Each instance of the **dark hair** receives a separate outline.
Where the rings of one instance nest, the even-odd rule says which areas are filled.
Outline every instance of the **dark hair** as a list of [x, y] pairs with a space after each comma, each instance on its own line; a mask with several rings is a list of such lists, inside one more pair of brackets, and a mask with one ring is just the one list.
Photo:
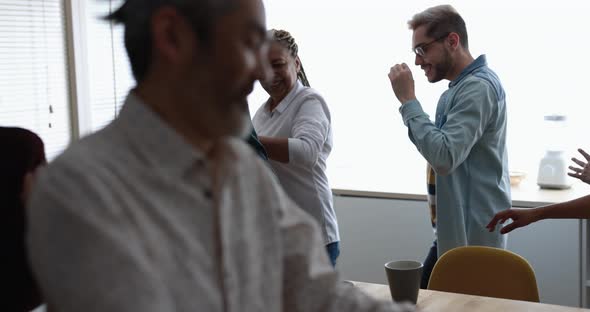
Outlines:
[[5, 240], [2, 244], [4, 254], [2, 281], [5, 285], [2, 296], [4, 299], [0, 303], [0, 311], [30, 311], [41, 304], [41, 296], [29, 265], [25, 241], [26, 226], [24, 201], [22, 197], [23, 191], [24, 178], [27, 173], [35, 171], [38, 167], [46, 162], [43, 142], [37, 135], [30, 131], [19, 128], [10, 128], [0, 127], [0, 142], [2, 149], [0, 163], [0, 178], [1, 200], [3, 208], [2, 223], [3, 234], [1, 239]]
[[421, 26], [426, 25], [426, 35], [431, 38], [440, 38], [452, 32], [458, 33], [461, 45], [468, 50], [468, 38], [465, 21], [463, 19], [455, 9], [450, 5], [440, 5], [429, 8], [422, 12], [414, 15], [412, 19], [408, 23], [409, 28], [413, 30]]
[[[268, 33], [271, 41], [277, 42], [285, 47], [290, 53], [293, 57], [298, 58], [298, 46], [294, 38], [288, 31], [282, 30], [271, 29]], [[310, 87], [310, 85], [302, 63], [299, 58], [300, 66], [300, 70], [297, 74], [298, 79], [301, 81], [304, 86]]]
[[135, 79], [138, 83], [144, 79], [150, 67], [152, 54], [152, 37], [150, 25], [150, 20], [153, 14], [160, 8], [165, 6], [169, 6], [173, 7], [191, 23], [198, 38], [201, 42], [206, 43], [210, 42], [212, 24], [219, 17], [235, 7], [236, 0], [125, 0], [125, 2], [115, 11], [104, 18], [114, 23], [123, 24], [125, 29], [124, 41], [130, 62], [132, 72]]

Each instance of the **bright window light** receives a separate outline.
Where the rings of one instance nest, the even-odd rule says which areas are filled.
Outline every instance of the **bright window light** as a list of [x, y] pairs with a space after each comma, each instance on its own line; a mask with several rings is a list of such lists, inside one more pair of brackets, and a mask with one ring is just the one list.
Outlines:
[[[413, 71], [417, 97], [433, 120], [438, 97], [447, 87], [447, 80], [432, 84], [428, 83], [422, 70], [414, 64], [414, 56], [411, 50], [411, 33], [406, 23], [414, 14], [441, 2], [421, 0], [404, 1], [378, 0], [351, 1], [335, 0], [301, 0], [295, 1], [265, 0], [268, 27], [291, 31], [299, 45], [300, 56], [312, 87], [316, 88], [326, 99], [332, 113], [334, 148], [328, 162], [330, 182], [333, 188], [398, 193], [425, 193], [425, 161], [409, 140], [398, 110], [399, 104], [391, 89], [387, 74], [394, 63], [407, 62]], [[499, 76], [507, 93], [508, 119], [508, 141], [510, 170], [526, 171], [531, 180], [535, 181], [537, 166], [545, 150], [544, 139], [543, 116], [547, 114], [566, 114], [568, 119], [567, 155], [576, 156], [575, 147], [589, 148], [585, 119], [589, 117], [587, 88], [590, 82], [590, 51], [588, 42], [590, 2], [582, 0], [544, 1], [521, 1], [507, 0], [485, 1], [462, 0], [447, 2], [456, 8], [466, 21], [471, 54], [475, 57], [486, 53], [489, 65]], [[250, 107], [252, 114], [267, 98], [267, 94], [258, 86], [250, 97]]]

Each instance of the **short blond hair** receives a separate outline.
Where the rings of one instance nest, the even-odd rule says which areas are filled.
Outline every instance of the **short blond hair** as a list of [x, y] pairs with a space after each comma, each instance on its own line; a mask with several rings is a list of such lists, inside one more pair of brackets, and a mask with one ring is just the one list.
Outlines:
[[461, 45], [466, 49], [468, 49], [468, 37], [465, 22], [456, 10], [455, 8], [450, 5], [439, 5], [427, 9], [422, 12], [416, 14], [408, 21], [408, 25], [411, 30], [415, 30], [419, 27], [426, 26], [426, 36], [433, 38], [438, 38], [455, 31], [459, 36]]

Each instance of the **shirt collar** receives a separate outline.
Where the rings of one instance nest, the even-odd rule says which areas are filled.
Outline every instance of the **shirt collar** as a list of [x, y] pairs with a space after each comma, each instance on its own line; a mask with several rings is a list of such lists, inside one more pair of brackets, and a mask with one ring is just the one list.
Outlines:
[[459, 76], [449, 83], [449, 88], [450, 88], [456, 85], [463, 79], [477, 69], [482, 67], [487, 66], [487, 62], [486, 57], [485, 55], [481, 55], [465, 68], [463, 70], [459, 75]]
[[174, 173], [181, 175], [188, 170], [197, 164], [204, 164], [206, 159], [204, 153], [187, 142], [136, 95], [131, 90], [115, 123], [115, 125], [121, 128], [127, 136], [130, 143], [145, 160], [156, 169]]
[[270, 109], [270, 99], [268, 100], [267, 101], [265, 105], [265, 109], [268, 114], [272, 114], [273, 113], [278, 112], [282, 114], [288, 106], [294, 99], [297, 94], [303, 87], [302, 83], [298, 80], [297, 80], [293, 88], [292, 89], [282, 101], [276, 106], [274, 111], [270, 113], [269, 107]]

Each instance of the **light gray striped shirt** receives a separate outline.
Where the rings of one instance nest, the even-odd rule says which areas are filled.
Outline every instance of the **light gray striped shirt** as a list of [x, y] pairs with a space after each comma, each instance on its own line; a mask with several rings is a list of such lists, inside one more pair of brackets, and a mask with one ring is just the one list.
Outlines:
[[33, 268], [49, 306], [60, 312], [96, 312], [232, 311], [402, 311], [400, 307], [377, 302], [354, 288], [342, 286], [328, 260], [319, 228], [310, 216], [298, 208], [285, 194], [267, 167], [244, 142], [236, 139], [228, 139], [218, 143], [213, 149], [218, 157], [208, 157], [188, 144], [135, 96], [130, 94], [118, 119], [104, 129], [74, 144], [62, 155], [41, 172], [30, 202], [28, 242]]

